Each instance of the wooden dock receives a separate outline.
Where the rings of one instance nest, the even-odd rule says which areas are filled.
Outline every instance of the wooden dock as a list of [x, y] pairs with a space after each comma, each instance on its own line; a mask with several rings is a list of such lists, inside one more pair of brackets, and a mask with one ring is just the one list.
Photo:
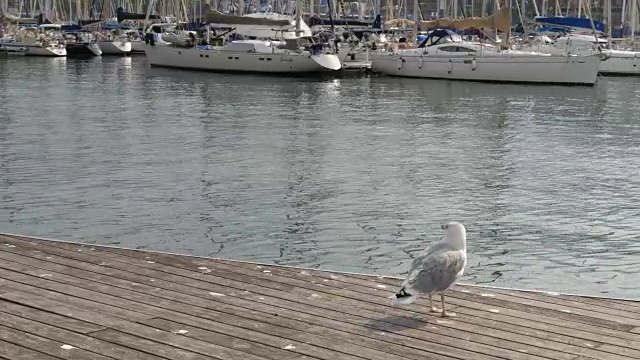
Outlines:
[[458, 313], [456, 317], [443, 319], [427, 310], [427, 301], [421, 300], [407, 307], [391, 307], [388, 299], [401, 281], [396, 278], [337, 273], [124, 249], [0, 235], [0, 358], [10, 360], [91, 359], [251, 360], [256, 359], [287, 360], [341, 359], [356, 360], [456, 359], [473, 360], [506, 359], [601, 360], [640, 359], [640, 302], [509, 290], [471, 286], [457, 286], [448, 296], [448, 311]]

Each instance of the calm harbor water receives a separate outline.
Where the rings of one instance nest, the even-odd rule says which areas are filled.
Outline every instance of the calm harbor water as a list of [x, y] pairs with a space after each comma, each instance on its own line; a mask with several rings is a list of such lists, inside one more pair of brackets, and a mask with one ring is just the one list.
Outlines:
[[640, 78], [602, 78], [595, 88], [503, 85], [387, 78], [312, 79], [201, 73], [147, 68], [144, 57], [104, 58], [85, 60], [21, 58], [0, 58], [0, 231], [190, 254], [371, 273], [402, 274], [412, 255], [443, 234], [438, 226], [449, 220], [460, 220], [467, 226], [470, 261], [464, 282], [575, 293], [640, 298], [640, 90]]

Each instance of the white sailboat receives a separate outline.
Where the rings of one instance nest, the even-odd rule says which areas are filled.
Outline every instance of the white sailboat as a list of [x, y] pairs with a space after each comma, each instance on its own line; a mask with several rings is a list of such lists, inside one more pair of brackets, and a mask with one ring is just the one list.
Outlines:
[[299, 73], [322, 72], [337, 70], [341, 68], [340, 60], [333, 54], [325, 53], [321, 50], [291, 50], [281, 47], [282, 42], [277, 42], [257, 40], [239, 40], [220, 47], [215, 47], [206, 45], [188, 48], [183, 48], [170, 45], [146, 45], [145, 50], [148, 61], [151, 66], [157, 66], [216, 71], [256, 72], [267, 73]]
[[[0, 41], [0, 45], [6, 53], [10, 53], [29, 56], [66, 56], [66, 51], [60, 30], [60, 25], [49, 24], [35, 25], [34, 19], [26, 18], [22, 18], [4, 13], [4, 10], [0, 9], [0, 29], [3, 21], [15, 23], [16, 32], [12, 34], [8, 37], [4, 36]], [[20, 26], [25, 23], [30, 25], [25, 26]]]
[[[223, 46], [218, 46], [204, 45], [195, 46], [192, 42], [189, 47], [180, 47], [175, 44], [162, 44], [151, 42], [145, 46], [145, 50], [149, 64], [153, 66], [158, 66], [217, 71], [253, 72], [270, 73], [304, 73], [327, 72], [342, 69], [340, 59], [323, 44], [312, 43], [308, 37], [289, 37], [282, 41], [260, 40], [239, 40], [233, 41]], [[275, 29], [285, 32], [291, 29], [292, 25], [289, 19], [273, 19], [261, 16], [253, 17], [223, 15], [219, 13], [209, 12], [206, 16], [209, 24], [234, 28], [238, 26], [267, 28], [271, 31]], [[300, 13], [296, 20], [296, 30], [300, 29], [299, 23]], [[167, 40], [166, 36], [162, 36], [163, 41]]]
[[510, 50], [501, 50], [492, 45], [463, 41], [459, 35], [446, 30], [435, 30], [425, 41], [433, 41], [419, 48], [387, 52], [372, 52], [372, 71], [389, 75], [411, 77], [496, 82], [534, 83], [584, 85], [595, 85], [601, 59], [599, 55], [587, 56], [553, 56], [549, 54]]
[[[631, 50], [615, 49], [612, 42], [611, 13], [611, 5], [608, 1], [606, 5], [606, 18], [608, 26], [601, 22], [595, 21], [589, 18], [556, 16], [552, 17], [537, 17], [533, 20], [539, 23], [571, 29], [573, 32], [561, 35], [552, 40], [544, 34], [535, 38], [535, 43], [526, 48], [557, 55], [589, 55], [602, 54], [608, 59], [600, 64], [600, 73], [607, 75], [640, 75], [640, 52]], [[637, 18], [636, 11], [631, 11], [631, 27], [632, 33], [631, 40], [633, 41]], [[606, 30], [608, 38], [604, 39], [601, 35]], [[632, 3], [632, 10], [636, 7], [635, 0]], [[594, 34], [584, 34], [588, 30]], [[580, 5], [582, 0], [578, 0]]]
[[66, 47], [62, 39], [61, 33], [58, 38], [55, 33], [60, 31], [60, 25], [48, 24], [42, 24], [37, 29], [30, 27], [21, 29], [16, 35], [16, 44], [23, 46], [27, 49], [25, 56], [47, 56], [54, 57], [67, 55]]
[[528, 47], [530, 49], [555, 55], [565, 55], [569, 54], [586, 56], [591, 55], [596, 55], [602, 53], [608, 60], [602, 61], [599, 68], [600, 73], [606, 75], [640, 75], [640, 52], [636, 51], [611, 49], [608, 48], [608, 41], [602, 38], [584, 34], [569, 34], [558, 37], [553, 41]]
[[97, 38], [97, 44], [100, 48], [102, 52], [102, 55], [122, 55], [130, 53], [132, 50], [132, 44], [128, 36], [117, 31], [113, 31], [108, 34], [99, 34]]
[[[431, 32], [418, 48], [375, 52], [371, 52], [372, 62], [372, 71], [394, 76], [496, 82], [535, 83], [581, 85], [594, 85], [602, 59], [600, 55], [580, 56], [554, 56], [540, 52], [504, 50], [492, 45], [462, 40], [460, 36], [452, 31], [440, 29]], [[479, 19], [463, 19], [458, 23], [454, 20], [439, 20], [422, 23], [428, 28], [434, 25], [462, 27], [466, 26], [475, 28], [494, 27], [504, 32], [509, 32], [511, 24], [510, 8], [503, 8], [491, 17]]]

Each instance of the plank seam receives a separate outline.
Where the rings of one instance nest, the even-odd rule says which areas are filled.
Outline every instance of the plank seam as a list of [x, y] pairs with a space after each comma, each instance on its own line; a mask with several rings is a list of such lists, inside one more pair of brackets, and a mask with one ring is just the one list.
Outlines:
[[21, 348], [29, 350], [52, 358], [64, 360], [64, 359], [57, 356], [45, 353], [39, 350], [33, 349], [20, 344], [16, 344], [15, 342], [4, 339], [1, 339], [0, 342], [5, 342]]
[[[6, 280], [23, 285], [29, 287], [54, 293], [67, 297], [71, 297], [75, 298], [80, 299], [87, 302], [92, 302], [109, 306], [129, 311], [134, 312], [124, 307], [119, 306], [106, 302], [97, 302], [93, 300], [78, 296], [71, 295], [57, 290], [53, 290], [44, 288], [34, 285], [26, 283], [22, 281], [5, 279]], [[62, 284], [75, 287], [87, 291], [92, 291], [98, 294], [108, 295], [112, 296], [114, 295], [103, 293], [97, 292], [93, 290], [88, 289], [62, 283], [58, 281], [52, 281], [57, 284]], [[0, 271], [3, 270], [9, 271], [34, 278], [34, 280], [43, 279], [33, 275], [0, 268]], [[110, 315], [116, 318], [129, 321], [126, 315]], [[153, 314], [134, 311], [142, 315], [153, 317]], [[25, 293], [29, 293], [28, 291]]]
[[[47, 337], [33, 332], [20, 329], [4, 324], [0, 324], [0, 328], [3, 327], [15, 330], [16, 332], [20, 332], [51, 341], [56, 342], [63, 344], [60, 341], [53, 339]], [[118, 360], [116, 358], [87, 349], [79, 345], [78, 346], [74, 345], [74, 347], [93, 354], [110, 359]], [[7, 340], [3, 340], [5, 341], [13, 343], [14, 345], [23, 346]], [[57, 357], [58, 356], [46, 353], [45, 354], [50, 356]], [[30, 349], [33, 350], [38, 351], [40, 350]], [[54, 325], [49, 325], [54, 327]], [[76, 333], [80, 335], [82, 334]]]
[[[4, 311], [0, 308], [0, 313], [6, 314], [12, 316], [21, 318], [28, 321], [35, 322], [57, 328], [58, 329], [70, 332], [82, 336], [88, 336], [92, 332], [103, 330], [109, 327], [103, 326], [96, 330], [86, 333], [82, 333], [60, 327], [55, 324], [45, 322], [28, 318], [23, 317], [15, 314]], [[41, 334], [29, 332], [30, 331], [23, 330], [4, 324], [0, 324], [0, 326], [4, 326], [9, 327], [16, 330], [22, 331], [54, 341], [58, 341], [57, 340], [49, 338]], [[17, 302], [14, 302], [9, 299], [2, 298], [1, 301], [11, 302], [17, 304]], [[29, 306], [32, 309], [37, 310], [41, 309], [34, 308]], [[60, 316], [62, 316], [54, 313], [49, 313], [51, 314]], [[28, 306], [20, 303], [19, 305], [24, 306]], [[91, 351], [90, 349], [86, 351]]]

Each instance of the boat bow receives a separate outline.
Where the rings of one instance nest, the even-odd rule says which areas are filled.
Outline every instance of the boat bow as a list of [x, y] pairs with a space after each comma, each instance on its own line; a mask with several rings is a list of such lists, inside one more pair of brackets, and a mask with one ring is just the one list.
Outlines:
[[318, 55], [311, 55], [311, 59], [321, 66], [328, 69], [333, 70], [339, 70], [343, 67], [338, 56], [331, 54], [320, 54]]

